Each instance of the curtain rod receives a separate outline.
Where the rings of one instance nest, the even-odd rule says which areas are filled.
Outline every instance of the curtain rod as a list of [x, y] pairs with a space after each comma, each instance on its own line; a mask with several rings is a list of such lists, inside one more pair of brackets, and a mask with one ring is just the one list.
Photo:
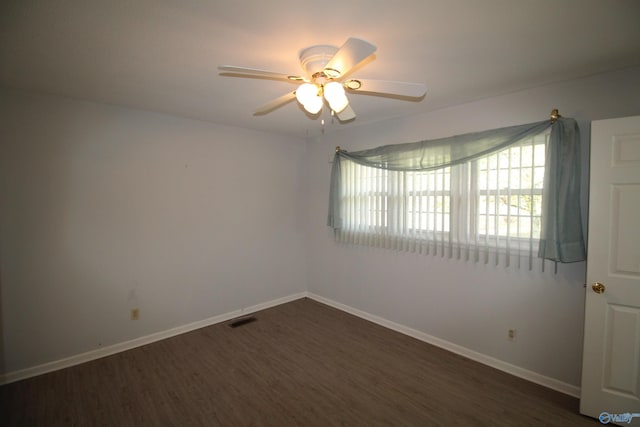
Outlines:
[[[550, 115], [550, 119], [552, 124], [556, 122], [558, 118], [563, 117], [559, 114], [559, 110], [557, 108], [553, 108]], [[336, 153], [342, 151], [341, 147], [337, 145], [335, 149]]]

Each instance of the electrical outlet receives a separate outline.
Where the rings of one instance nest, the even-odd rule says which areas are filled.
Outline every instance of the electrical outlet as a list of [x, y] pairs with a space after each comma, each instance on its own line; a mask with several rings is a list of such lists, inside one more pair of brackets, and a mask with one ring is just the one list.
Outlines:
[[516, 329], [509, 329], [507, 335], [508, 340], [511, 341], [515, 340], [516, 336]]
[[132, 310], [131, 308], [131, 312], [130, 319], [133, 320], [138, 320], [139, 318], [139, 309], [137, 308], [133, 308]]

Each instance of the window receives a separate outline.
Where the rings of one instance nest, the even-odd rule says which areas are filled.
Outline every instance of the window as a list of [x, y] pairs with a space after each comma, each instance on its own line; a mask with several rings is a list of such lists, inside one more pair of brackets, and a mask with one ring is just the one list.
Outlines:
[[493, 155], [478, 160], [475, 171], [478, 185], [478, 206], [477, 213], [478, 233], [496, 238], [527, 238], [539, 239], [540, 234], [542, 193], [544, 178], [545, 144], [545, 136], [540, 136], [529, 143], [509, 148]]
[[500, 251], [537, 249], [541, 222], [541, 205], [544, 177], [545, 147], [548, 136], [546, 132], [496, 153], [466, 163], [434, 170], [414, 172], [386, 170], [363, 166], [347, 160], [342, 165], [341, 212], [343, 223], [339, 233], [341, 240], [378, 246], [407, 248], [441, 254], [467, 251], [467, 257], [475, 251], [491, 249]]

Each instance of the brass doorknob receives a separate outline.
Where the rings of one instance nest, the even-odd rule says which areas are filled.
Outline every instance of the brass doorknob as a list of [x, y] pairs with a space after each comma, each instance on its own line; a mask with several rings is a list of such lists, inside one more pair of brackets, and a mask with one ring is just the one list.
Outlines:
[[593, 291], [599, 294], [601, 294], [605, 292], [605, 288], [606, 289], [604, 284], [597, 282], [592, 285], [592, 287]]

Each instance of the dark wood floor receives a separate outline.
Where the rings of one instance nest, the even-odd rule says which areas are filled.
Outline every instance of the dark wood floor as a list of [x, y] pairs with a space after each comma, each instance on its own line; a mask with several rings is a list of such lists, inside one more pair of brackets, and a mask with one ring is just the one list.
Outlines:
[[601, 425], [598, 421], [578, 415], [578, 400], [512, 376], [310, 300], [302, 299], [254, 314], [258, 320], [236, 328], [219, 324], [77, 366], [0, 387], [0, 413], [2, 426], [108, 425], [113, 426], [145, 425], [264, 426], [553, 426]]

